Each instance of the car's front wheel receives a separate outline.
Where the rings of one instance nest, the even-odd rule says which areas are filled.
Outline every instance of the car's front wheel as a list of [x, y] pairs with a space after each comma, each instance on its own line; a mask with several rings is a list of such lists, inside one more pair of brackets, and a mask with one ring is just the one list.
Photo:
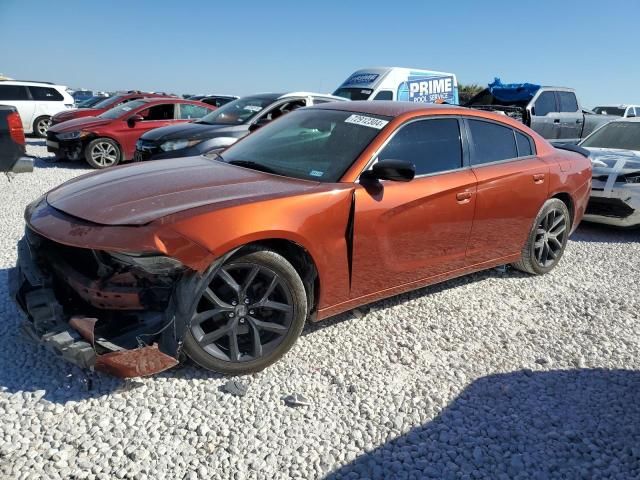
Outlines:
[[512, 265], [517, 269], [532, 274], [543, 274], [552, 270], [559, 262], [564, 252], [570, 231], [571, 219], [569, 211], [565, 203], [557, 198], [553, 198], [546, 201], [538, 213], [523, 249], [521, 259]]
[[88, 144], [85, 149], [85, 159], [89, 165], [96, 169], [103, 169], [117, 165], [121, 159], [121, 151], [119, 145], [114, 141], [108, 138], [97, 138]]
[[303, 328], [307, 314], [307, 298], [304, 284], [294, 267], [282, 256], [270, 250], [253, 250], [233, 257], [211, 274], [197, 300], [184, 341], [185, 350], [189, 357], [204, 368], [226, 374], [245, 374], [262, 370], [283, 356], [297, 340]]

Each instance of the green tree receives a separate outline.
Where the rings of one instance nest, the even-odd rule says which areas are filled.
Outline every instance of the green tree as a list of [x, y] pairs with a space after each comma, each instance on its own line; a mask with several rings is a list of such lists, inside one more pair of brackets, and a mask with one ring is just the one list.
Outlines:
[[459, 102], [461, 105], [465, 103], [478, 93], [487, 88], [474, 83], [472, 84], [465, 84], [459, 83], [458, 86], [459, 98]]

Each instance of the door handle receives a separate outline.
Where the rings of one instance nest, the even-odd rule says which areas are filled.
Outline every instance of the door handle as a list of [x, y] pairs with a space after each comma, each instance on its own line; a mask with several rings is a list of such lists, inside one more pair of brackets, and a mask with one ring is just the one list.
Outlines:
[[539, 184], [545, 183], [544, 182], [545, 174], [534, 174], [533, 177], [534, 183]]
[[560, 119], [555, 119], [554, 118], [553, 123], [556, 124], [560, 123]]
[[581, 124], [582, 122], [582, 120], [578, 119], [576, 120], [576, 124]]
[[469, 203], [470, 200], [472, 196], [472, 192], [466, 191], [464, 192], [460, 192], [456, 194], [456, 198], [458, 202], [459, 203], [463, 204], [464, 203]]

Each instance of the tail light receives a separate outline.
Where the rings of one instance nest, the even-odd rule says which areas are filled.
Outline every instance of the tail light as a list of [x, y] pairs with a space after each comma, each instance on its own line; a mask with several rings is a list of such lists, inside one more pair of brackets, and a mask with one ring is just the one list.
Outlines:
[[18, 112], [11, 112], [7, 117], [10, 136], [17, 144], [25, 145], [25, 137], [21, 119]]

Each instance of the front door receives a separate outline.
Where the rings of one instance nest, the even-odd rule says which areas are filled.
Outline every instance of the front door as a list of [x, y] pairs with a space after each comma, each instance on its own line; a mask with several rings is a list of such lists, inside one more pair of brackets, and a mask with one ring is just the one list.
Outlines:
[[474, 174], [463, 164], [459, 119], [449, 117], [411, 121], [400, 128], [378, 155], [378, 160], [395, 159], [412, 161], [416, 168], [416, 178], [409, 182], [382, 181], [376, 184], [361, 184], [356, 188], [353, 239], [353, 267], [351, 297], [356, 298], [458, 269], [465, 265], [465, 254], [474, 214], [476, 182]]
[[175, 115], [175, 103], [169, 103], [165, 104], [156, 104], [145, 109], [141, 109], [130, 115], [139, 115], [143, 117], [143, 120], [133, 123], [129, 123], [127, 119], [122, 120], [118, 127], [118, 135], [117, 137], [120, 142], [123, 149], [124, 156], [126, 160], [132, 159], [135, 149], [136, 142], [142, 134], [152, 129], [170, 125], [176, 122]]

